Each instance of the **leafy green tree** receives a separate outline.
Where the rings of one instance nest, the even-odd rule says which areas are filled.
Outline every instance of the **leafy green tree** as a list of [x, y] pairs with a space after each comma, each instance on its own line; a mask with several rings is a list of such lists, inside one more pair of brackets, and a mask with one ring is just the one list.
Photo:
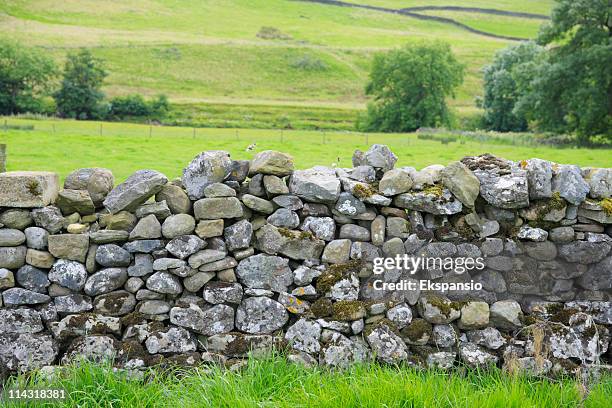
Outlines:
[[82, 119], [89, 119], [104, 118], [105, 105], [101, 103], [104, 97], [101, 87], [107, 74], [104, 68], [102, 60], [93, 56], [89, 50], [84, 49], [76, 53], [70, 53], [67, 57], [60, 89], [54, 95], [58, 112], [61, 116]]
[[515, 107], [518, 101], [528, 92], [529, 84], [533, 79], [542, 53], [544, 49], [533, 42], [523, 42], [503, 49], [496, 53], [493, 63], [484, 67], [484, 95], [482, 101], [482, 106], [484, 110], [484, 124], [486, 128], [499, 131], [525, 131], [529, 127], [525, 112], [515, 113]]
[[517, 114], [524, 114], [542, 130], [575, 132], [582, 143], [588, 142], [590, 136], [603, 134], [612, 139], [612, 2], [608, 0], [557, 0], [557, 4], [553, 10], [550, 23], [542, 27], [537, 41], [548, 48], [547, 59], [537, 66], [527, 94], [518, 103], [516, 109]]
[[52, 60], [38, 51], [9, 40], [0, 40], [0, 114], [12, 114], [26, 112], [37, 112], [41, 111], [43, 104], [42, 98], [49, 93], [56, 72], [56, 68]]
[[445, 97], [454, 96], [454, 89], [463, 82], [464, 66], [457, 61], [448, 44], [436, 41], [430, 44], [421, 43], [413, 44], [375, 56], [370, 75], [370, 80], [366, 87], [366, 93], [374, 97], [368, 108], [367, 117], [361, 127], [368, 131], [398, 132], [413, 131], [421, 127], [448, 125], [451, 120]]

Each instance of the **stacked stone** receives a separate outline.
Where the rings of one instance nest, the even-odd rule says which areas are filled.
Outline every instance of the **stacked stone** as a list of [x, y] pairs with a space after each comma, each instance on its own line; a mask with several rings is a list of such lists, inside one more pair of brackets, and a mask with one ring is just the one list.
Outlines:
[[[207, 362], [237, 363], [251, 353], [276, 347], [287, 348], [293, 361], [339, 367], [373, 358], [388, 363], [406, 362], [448, 368], [460, 361], [473, 366], [500, 364], [538, 372], [557, 371], [607, 358], [612, 320], [612, 170], [560, 165], [537, 159], [513, 162], [489, 155], [469, 157], [445, 166], [433, 165], [418, 171], [412, 167], [394, 168], [397, 158], [385, 145], [373, 145], [367, 152], [355, 151], [352, 170], [321, 167], [295, 171], [292, 156], [274, 151], [258, 152], [251, 161], [235, 161], [224, 151], [202, 152], [185, 168], [181, 179], [170, 181], [156, 170], [139, 170], [116, 187], [111, 171], [98, 168], [79, 169], [68, 176], [60, 192], [56, 174], [32, 172], [0, 174], [0, 364], [15, 372], [85, 358], [97, 360], [113, 357], [118, 366], [135, 369], [164, 362], [191, 365]], [[432, 258], [483, 257], [485, 269], [458, 274], [435, 266], [412, 275], [399, 269], [373, 275], [374, 259], [405, 254]], [[375, 281], [421, 280], [450, 283], [480, 282], [483, 290], [436, 292], [375, 290]], [[550, 352], [544, 356], [527, 325], [544, 321], [543, 340]]]

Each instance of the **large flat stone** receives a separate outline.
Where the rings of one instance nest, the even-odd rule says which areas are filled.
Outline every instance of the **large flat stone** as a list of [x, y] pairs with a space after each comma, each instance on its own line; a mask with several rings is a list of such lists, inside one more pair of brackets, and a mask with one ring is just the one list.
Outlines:
[[115, 214], [123, 210], [132, 211], [145, 202], [152, 196], [159, 192], [168, 180], [163, 174], [154, 170], [139, 170], [129, 176], [127, 180], [116, 187], [108, 194], [103, 203], [105, 207], [109, 210], [111, 214]]
[[41, 207], [54, 203], [58, 195], [59, 189], [59, 178], [56, 173], [48, 172], [20, 171], [12, 172], [0, 173], [0, 207], [32, 208]]

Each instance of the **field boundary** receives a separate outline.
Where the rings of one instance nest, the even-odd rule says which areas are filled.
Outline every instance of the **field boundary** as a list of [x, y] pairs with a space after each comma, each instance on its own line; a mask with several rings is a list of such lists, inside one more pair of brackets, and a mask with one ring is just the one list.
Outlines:
[[476, 29], [451, 18], [435, 16], [425, 15], [413, 12], [406, 9], [393, 9], [385, 7], [359, 4], [350, 3], [337, 0], [292, 0], [302, 2], [323, 4], [325, 5], [356, 8], [366, 9], [410, 17], [421, 20], [432, 21], [453, 25], [475, 34], [497, 39], [513, 41], [526, 41], [526, 38], [510, 36], [499, 35]]
[[466, 12], [487, 14], [532, 19], [541, 19], [548, 20], [551, 18], [546, 15], [534, 13], [518, 12], [487, 8], [469, 7], [453, 6], [418, 6], [399, 9], [410, 12], [427, 11], [449, 11]]

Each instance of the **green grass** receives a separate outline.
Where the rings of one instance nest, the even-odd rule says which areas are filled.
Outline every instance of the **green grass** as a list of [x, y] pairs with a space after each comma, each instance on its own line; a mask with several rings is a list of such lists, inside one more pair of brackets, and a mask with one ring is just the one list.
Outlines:
[[[176, 370], [148, 376], [145, 381], [114, 373], [108, 364], [97, 365], [89, 363], [70, 366], [61, 378], [47, 379], [35, 375], [29, 378], [23, 376], [8, 383], [6, 388], [57, 388], [66, 390], [67, 398], [60, 403], [46, 406], [60, 407], [73, 407], [77, 406], [98, 407], [124, 406], [129, 407], [279, 407], [295, 408], [302, 407], [460, 407], [607, 407], [612, 396], [612, 379], [608, 376], [591, 386], [589, 395], [583, 400], [578, 383], [574, 379], [551, 380], [507, 375], [496, 369], [488, 371], [458, 370], [451, 372], [429, 371], [403, 367], [392, 367], [375, 364], [356, 366], [344, 371], [333, 371], [317, 368], [307, 368], [288, 363], [284, 358], [272, 357], [258, 360], [252, 359], [242, 371], [234, 372], [215, 367], [185, 371]], [[26, 405], [7, 403], [7, 407]], [[45, 406], [41, 402], [27, 406]]]
[[583, 166], [612, 167], [612, 157], [609, 150], [587, 149], [558, 149], [547, 147], [504, 144], [498, 142], [482, 143], [465, 140], [442, 145], [439, 141], [418, 139], [416, 134], [366, 134], [351, 132], [289, 131], [254, 129], [195, 129], [195, 138], [193, 128], [152, 126], [122, 123], [90, 122], [63, 120], [28, 120], [8, 118], [7, 125], [34, 125], [34, 130], [3, 130], [4, 119], [0, 119], [0, 142], [8, 145], [8, 170], [45, 170], [58, 172], [62, 178], [77, 168], [94, 166], [107, 167], [113, 171], [119, 182], [136, 170], [150, 168], [161, 171], [170, 177], [178, 177], [187, 163], [201, 151], [217, 149], [228, 150], [235, 159], [250, 159], [255, 152], [246, 152], [245, 148], [252, 143], [257, 143], [256, 151], [271, 149], [287, 152], [294, 156], [296, 167], [305, 168], [317, 165], [331, 165], [339, 160], [339, 167], [351, 167], [351, 157], [355, 149], [366, 149], [373, 143], [387, 144], [399, 157], [398, 166], [412, 166], [419, 168], [436, 163], [445, 164], [468, 155], [476, 155], [488, 152], [513, 160], [519, 160], [537, 157], [561, 163], [571, 163]]
[[[467, 65], [466, 79], [451, 104], [459, 112], [474, 111], [476, 96], [481, 94], [481, 68], [492, 59], [493, 53], [511, 43], [475, 34], [451, 25], [373, 11], [282, 0], [137, 0], [128, 2], [117, 0], [98, 1], [94, 0], [6, 0], [0, 4], [0, 34], [42, 48], [61, 64], [69, 50], [78, 47], [93, 47], [95, 54], [105, 59], [110, 74], [104, 89], [111, 97], [136, 92], [148, 95], [166, 93], [174, 103], [226, 106], [277, 106], [318, 108], [322, 116], [319, 122], [328, 123], [329, 108], [350, 110], [363, 109], [367, 100], [364, 90], [373, 54], [413, 41], [438, 39], [449, 42], [460, 60]], [[536, 33], [537, 20], [460, 13], [459, 19], [467, 24], [486, 31], [530, 37]], [[494, 6], [483, 0], [471, 0], [443, 2], [429, 1], [359, 0], [360, 3], [384, 5], [395, 8], [423, 5]], [[495, 2], [496, 8], [548, 14], [551, 0], [517, 1]], [[276, 27], [291, 40], [266, 40], [256, 37], [262, 26]], [[305, 56], [322, 62], [326, 69], [310, 70], [301, 68], [294, 63]], [[221, 121], [232, 120], [232, 113], [218, 115]], [[214, 119], [207, 126], [216, 126]]]

